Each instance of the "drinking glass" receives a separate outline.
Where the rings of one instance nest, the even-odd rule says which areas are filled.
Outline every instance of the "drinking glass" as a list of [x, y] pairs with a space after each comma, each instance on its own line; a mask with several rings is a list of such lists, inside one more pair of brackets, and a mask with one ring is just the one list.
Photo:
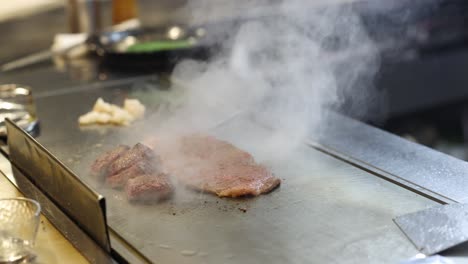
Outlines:
[[34, 200], [26, 198], [11, 198], [7, 199], [0, 199], [0, 263], [15, 262], [29, 257], [32, 251], [35, 241], [39, 224], [41, 208], [39, 203]]
[[24, 130], [30, 133], [36, 128], [37, 120], [36, 111], [31, 89], [30, 87], [16, 84], [4, 84], [0, 86], [0, 136], [6, 136], [5, 118], [9, 118]]

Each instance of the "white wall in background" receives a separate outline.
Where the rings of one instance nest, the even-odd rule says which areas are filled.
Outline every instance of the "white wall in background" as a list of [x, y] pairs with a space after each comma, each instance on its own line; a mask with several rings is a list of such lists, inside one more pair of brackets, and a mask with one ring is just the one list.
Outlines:
[[49, 9], [56, 8], [60, 6], [64, 6], [65, 2], [64, 0], [15, 0], [13, 1], [2, 1], [0, 4], [0, 22], [14, 18], [23, 16], [27, 16], [35, 13], [42, 12]]

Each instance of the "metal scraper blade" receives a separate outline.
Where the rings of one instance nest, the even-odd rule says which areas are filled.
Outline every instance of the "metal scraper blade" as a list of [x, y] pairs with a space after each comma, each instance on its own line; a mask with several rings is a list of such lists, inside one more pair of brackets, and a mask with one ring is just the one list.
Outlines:
[[394, 221], [416, 247], [418, 250], [426, 255], [432, 255], [453, 247], [462, 243], [468, 241], [468, 204], [450, 204], [437, 206], [421, 211], [400, 216], [394, 219]]

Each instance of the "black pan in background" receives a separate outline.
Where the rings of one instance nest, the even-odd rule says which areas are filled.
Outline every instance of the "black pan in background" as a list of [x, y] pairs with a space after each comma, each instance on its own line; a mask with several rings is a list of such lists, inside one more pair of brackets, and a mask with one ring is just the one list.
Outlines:
[[[95, 37], [91, 38], [88, 42], [90, 48], [101, 60], [103, 66], [125, 70], [135, 71], [146, 70], [160, 71], [165, 70], [170, 71], [176, 63], [182, 59], [186, 59], [207, 60], [217, 49], [217, 44], [208, 41], [207, 29], [203, 27], [195, 27], [175, 26], [152, 28], [145, 28], [122, 31], [107, 32]], [[193, 46], [189, 47], [147, 52], [127, 52], [126, 49], [129, 45], [153, 41], [169, 41], [172, 40], [189, 40], [195, 43]], [[179, 33], [174, 35], [174, 31]]]

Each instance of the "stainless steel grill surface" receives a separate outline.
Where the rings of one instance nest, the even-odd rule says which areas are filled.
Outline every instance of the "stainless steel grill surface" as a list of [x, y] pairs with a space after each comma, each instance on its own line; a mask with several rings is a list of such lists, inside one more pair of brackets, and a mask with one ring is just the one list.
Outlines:
[[[108, 224], [118, 233], [148, 258], [158, 263], [365, 263], [394, 263], [411, 257], [419, 253], [391, 221], [396, 216], [430, 207], [434, 202], [316, 150], [305, 145], [280, 162], [272, 162], [267, 164], [275, 174], [283, 180], [282, 186], [269, 194], [247, 199], [221, 199], [212, 195], [194, 192], [179, 187], [174, 199], [155, 205], [128, 204], [123, 193], [101, 186], [89, 176], [89, 165], [97, 155], [119, 143], [133, 144], [145, 135], [134, 132], [145, 126], [144, 121], [127, 128], [80, 128], [77, 123], [78, 116], [88, 111], [98, 97], [103, 96], [106, 100], [118, 102], [125, 96], [140, 98], [151, 109], [155, 109], [158, 101], [171, 95], [171, 91], [117, 85], [112, 87], [105, 86], [84, 92], [71, 91], [52, 96], [44, 96], [37, 99], [38, 114], [42, 122], [42, 133], [38, 140], [83, 179], [105, 196], [108, 204]], [[239, 127], [253, 131], [261, 131], [257, 125], [247, 123], [239, 126], [234, 119], [212, 132], [223, 138], [235, 140]], [[233, 143], [255, 155], [262, 149], [258, 144], [254, 146], [245, 141]]]

